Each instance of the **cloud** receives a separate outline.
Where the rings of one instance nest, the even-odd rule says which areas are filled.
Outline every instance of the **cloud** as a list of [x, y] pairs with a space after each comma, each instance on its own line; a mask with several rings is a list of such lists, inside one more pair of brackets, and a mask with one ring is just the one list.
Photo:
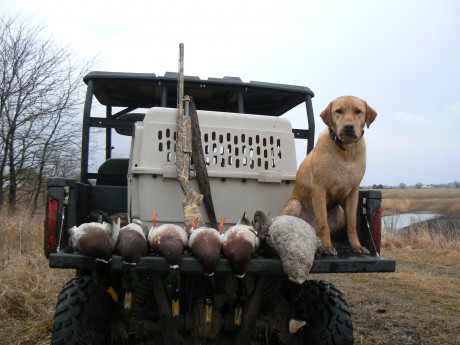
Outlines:
[[410, 126], [425, 125], [430, 125], [432, 122], [431, 118], [429, 115], [410, 112], [404, 111], [397, 111], [396, 113], [391, 116], [393, 120], [393, 121], [405, 123], [412, 125]]
[[447, 109], [454, 112], [455, 115], [460, 115], [460, 101], [458, 102], [447, 106]]

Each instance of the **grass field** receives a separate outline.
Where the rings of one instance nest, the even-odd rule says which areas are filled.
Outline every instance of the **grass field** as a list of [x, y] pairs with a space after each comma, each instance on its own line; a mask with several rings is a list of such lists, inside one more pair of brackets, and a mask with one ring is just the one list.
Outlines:
[[53, 317], [58, 294], [62, 286], [71, 276], [71, 270], [49, 270], [47, 259], [43, 256], [43, 217], [31, 217], [27, 212], [19, 212], [16, 216], [11, 216], [0, 214], [2, 220], [0, 227], [0, 344], [6, 345], [13, 344], [49, 344], [49, 337], [50, 327]]
[[460, 188], [456, 189], [385, 189], [381, 190], [382, 194], [382, 206], [384, 210], [384, 215], [413, 212], [420, 212], [446, 214], [453, 212], [460, 211]]
[[[397, 271], [393, 273], [374, 273], [313, 275], [312, 279], [323, 279], [331, 281], [343, 292], [352, 312], [355, 332], [355, 344], [453, 344], [460, 344], [460, 270], [460, 216], [447, 223], [427, 223], [402, 231], [384, 231], [382, 239], [382, 256], [397, 259]], [[27, 212], [19, 212], [13, 217], [1, 213], [0, 234], [0, 345], [25, 345], [48, 344], [50, 329], [57, 297], [63, 284], [72, 277], [72, 270], [49, 269], [47, 260], [43, 255], [43, 217], [31, 218]], [[432, 212], [455, 215], [460, 208], [460, 190], [405, 190], [383, 190], [383, 205], [385, 214], [400, 212]], [[405, 202], [405, 211], [394, 206], [398, 202]]]

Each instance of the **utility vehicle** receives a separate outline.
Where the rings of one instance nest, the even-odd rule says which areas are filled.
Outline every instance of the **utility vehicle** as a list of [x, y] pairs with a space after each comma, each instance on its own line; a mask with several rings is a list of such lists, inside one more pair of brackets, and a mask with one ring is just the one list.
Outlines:
[[[216, 305], [212, 324], [206, 324], [201, 320], [205, 286], [202, 266], [192, 254], [185, 252], [181, 266], [181, 314], [172, 318], [164, 286], [164, 277], [169, 267], [162, 256], [150, 252], [136, 265], [141, 278], [134, 294], [132, 310], [125, 310], [122, 303], [114, 303], [108, 293], [90, 279], [95, 260], [69, 249], [69, 228], [90, 221], [91, 211], [99, 210], [109, 214], [125, 213], [131, 218], [137, 218], [152, 226], [152, 211], [156, 209], [159, 223], [184, 224], [183, 193], [177, 180], [176, 163], [178, 73], [169, 72], [164, 75], [94, 71], [84, 77], [87, 89], [83, 115], [83, 127], [81, 151], [81, 173], [79, 178], [50, 178], [47, 183], [46, 216], [44, 234], [44, 249], [51, 268], [75, 269], [75, 278], [66, 283], [58, 298], [52, 329], [51, 344], [73, 345], [80, 344], [353, 344], [353, 325], [348, 306], [341, 292], [328, 281], [309, 280], [299, 289], [294, 289], [283, 272], [280, 259], [257, 254], [251, 261], [245, 279], [249, 297], [245, 305], [242, 325], [234, 326], [232, 305], [235, 297], [235, 279], [227, 260], [223, 255], [216, 270]], [[274, 216], [279, 215], [294, 185], [297, 163], [295, 141], [300, 140], [306, 155], [313, 149], [315, 128], [312, 100], [314, 94], [308, 87], [251, 81], [245, 83], [238, 77], [207, 78], [184, 76], [184, 94], [193, 97], [197, 109], [204, 157], [216, 216], [226, 216], [226, 226], [236, 223], [244, 211], [251, 217], [258, 208]], [[361, 190], [358, 210], [358, 230], [361, 243], [369, 249], [372, 255], [362, 255], [351, 252], [345, 239], [338, 239], [338, 257], [317, 256], [311, 271], [313, 279], [316, 273], [391, 272], [395, 270], [395, 260], [380, 257], [381, 215], [381, 192], [373, 190]], [[105, 135], [105, 157], [98, 167], [92, 168], [97, 158], [91, 158], [90, 141], [95, 139]], [[121, 258], [114, 254], [111, 265], [113, 284], [121, 297]], [[293, 312], [300, 313], [307, 323], [299, 332], [290, 335], [287, 325], [289, 317]], [[287, 114], [300, 113], [305, 122], [302, 128], [293, 128]], [[190, 168], [190, 183], [197, 189], [193, 159]], [[131, 138], [131, 145], [121, 139]]]

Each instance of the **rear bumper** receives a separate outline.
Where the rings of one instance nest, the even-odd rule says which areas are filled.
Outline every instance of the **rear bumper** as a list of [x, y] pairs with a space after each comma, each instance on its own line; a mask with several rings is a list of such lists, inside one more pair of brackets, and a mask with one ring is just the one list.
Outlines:
[[[316, 258], [310, 273], [339, 273], [380, 272], [394, 272], [396, 268], [396, 264], [395, 260], [382, 257], [362, 255], [347, 255], [334, 258], [326, 257]], [[49, 255], [49, 266], [52, 268], [60, 268], [89, 270], [93, 268], [94, 264], [94, 259], [80, 254], [59, 252]], [[248, 271], [257, 274], [284, 274], [280, 260], [276, 258], [266, 258], [258, 257], [252, 259]], [[163, 257], [159, 256], [144, 256], [140, 260], [137, 266], [139, 271], [144, 271], [165, 272], [169, 270], [169, 266]], [[184, 256], [180, 268], [181, 272], [194, 273], [203, 273], [202, 266], [196, 258], [191, 256]], [[229, 263], [226, 258], [221, 258], [215, 273], [221, 273], [232, 272]], [[115, 271], [121, 271], [122, 267], [122, 260], [120, 256], [113, 256], [112, 261], [112, 269]]]

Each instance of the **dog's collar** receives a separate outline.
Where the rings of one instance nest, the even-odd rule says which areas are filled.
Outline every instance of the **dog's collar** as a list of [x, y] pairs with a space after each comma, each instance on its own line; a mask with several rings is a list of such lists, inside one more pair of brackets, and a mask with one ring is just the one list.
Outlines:
[[346, 151], [345, 147], [343, 146], [343, 142], [341, 141], [337, 135], [332, 129], [333, 128], [329, 127], [329, 134], [331, 138], [334, 142], [341, 150]]
[[[329, 134], [331, 138], [334, 142], [341, 150], [346, 151], [345, 147], [343, 146], [343, 142], [341, 141], [337, 135], [332, 129], [333, 128], [329, 127]], [[358, 141], [362, 138], [364, 134], [364, 130], [363, 129], [360, 138], [356, 141]]]

